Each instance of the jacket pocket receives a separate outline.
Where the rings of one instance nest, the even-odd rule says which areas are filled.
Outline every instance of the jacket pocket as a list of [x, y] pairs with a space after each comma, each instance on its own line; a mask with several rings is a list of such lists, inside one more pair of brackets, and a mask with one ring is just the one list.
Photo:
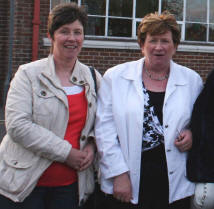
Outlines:
[[33, 119], [35, 123], [42, 126], [46, 128], [50, 128], [50, 123], [53, 122], [53, 115], [56, 115], [54, 114], [57, 110], [58, 106], [58, 101], [53, 93], [45, 89], [39, 88], [38, 89], [34, 89], [33, 108]]
[[32, 172], [32, 168], [33, 162], [31, 161], [24, 161], [25, 159], [19, 160], [21, 159], [16, 159], [5, 153], [4, 152], [3, 158], [0, 163], [0, 176], [1, 174], [0, 183], [0, 187], [7, 192], [9, 192], [15, 194], [20, 192], [23, 191], [26, 186], [29, 182], [33, 174]]

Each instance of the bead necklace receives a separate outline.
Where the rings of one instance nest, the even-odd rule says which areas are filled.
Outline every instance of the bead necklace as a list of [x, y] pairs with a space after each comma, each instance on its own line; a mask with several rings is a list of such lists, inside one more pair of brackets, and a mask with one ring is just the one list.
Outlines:
[[144, 65], [146, 75], [152, 80], [158, 81], [162, 81], [166, 79], [168, 79], [169, 75], [169, 74], [168, 72], [165, 76], [154, 78], [151, 74]]

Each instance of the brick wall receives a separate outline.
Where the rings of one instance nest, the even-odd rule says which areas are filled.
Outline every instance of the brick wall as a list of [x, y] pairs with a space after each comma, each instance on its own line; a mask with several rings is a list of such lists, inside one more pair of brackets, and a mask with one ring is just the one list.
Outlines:
[[[88, 65], [93, 66], [97, 69], [103, 74], [105, 70], [115, 65], [129, 61], [140, 59], [142, 56], [140, 50], [129, 50], [109, 49], [83, 48], [82, 51], [79, 56], [79, 60], [83, 62], [84, 64]], [[173, 58], [174, 61], [179, 64], [183, 65], [192, 69], [196, 71], [202, 76], [203, 80], [205, 80], [208, 73], [213, 69], [214, 69], [214, 53], [200, 53], [186, 52], [182, 52], [178, 51]], [[47, 46], [46, 51], [44, 46], [44, 50], [48, 55], [49, 49]]]
[[15, 1], [14, 25], [14, 36], [13, 57], [13, 71], [15, 72], [20, 64], [29, 62], [31, 60], [32, 54], [32, 31], [33, 27], [32, 26], [32, 21], [34, 8], [33, 1], [23, 0], [21, 1]]
[[47, 23], [48, 15], [50, 11], [50, 0], [40, 0], [40, 22], [41, 22], [40, 26], [39, 43], [40, 44], [38, 54], [38, 58], [42, 58], [47, 56], [49, 53], [49, 48], [43, 46], [43, 38], [46, 38], [47, 36]]
[[[32, 20], [33, 22], [34, 6], [34, 1], [24, 0], [20, 1], [15, 1], [14, 25], [14, 33], [13, 56], [13, 72], [15, 72], [20, 64], [29, 63], [32, 59], [32, 41], [33, 29], [33, 25]], [[49, 0], [41, 0], [40, 5], [40, 17], [39, 40], [39, 48], [38, 57], [39, 59], [44, 57], [47, 56], [47, 49], [43, 47], [43, 42], [42, 38], [47, 36], [46, 35], [47, 16], [49, 12]]]
[[104, 73], [105, 70], [115, 65], [129, 61], [138, 59], [141, 57], [140, 50], [130, 50], [102, 49], [92, 49], [86, 48], [84, 49], [83, 49], [79, 57], [80, 60], [85, 63], [85, 64], [94, 66], [97, 69], [102, 73]]
[[[4, 89], [4, 82], [7, 70], [7, 61], [8, 53], [9, 29], [9, 6], [10, 8], [9, 1], [7, 0], [1, 0], [0, 3], [0, 89]], [[3, 91], [0, 91], [0, 98], [4, 97], [3, 96]], [[1, 98], [0, 100], [1, 101]]]
[[[14, 36], [13, 59], [13, 73], [17, 70], [19, 65], [30, 62], [32, 59], [32, 40], [33, 24], [32, 24], [34, 9], [34, 1], [23, 0], [21, 1], [15, 1], [14, 28]], [[129, 50], [107, 49], [100, 49], [84, 48], [79, 56], [80, 61], [84, 62], [85, 64], [94, 66], [96, 68], [102, 73], [107, 69], [117, 64], [122, 63], [127, 61], [139, 59], [141, 56], [140, 50]], [[7, 70], [8, 56], [8, 47], [9, 25], [9, 9], [10, 5], [8, 0], [0, 0], [0, 28], [4, 28], [4, 30], [0, 30], [0, 90], [0, 104], [2, 102], [2, 98], [3, 86]], [[207, 74], [214, 68], [214, 53], [203, 53], [181, 52], [177, 52], [173, 59], [178, 63], [184, 65], [193, 69], [200, 73], [201, 76], [205, 79]], [[39, 44], [38, 57], [39, 59], [47, 56], [49, 52], [49, 47], [43, 46], [43, 38], [47, 37], [47, 19], [50, 7], [50, 0], [40, 0], [40, 13]]]
[[[21, 1], [16, 1], [15, 26], [14, 32], [15, 32], [14, 48], [13, 55], [14, 59], [13, 64], [13, 69], [15, 73], [19, 65], [31, 61], [32, 53], [32, 33], [33, 27], [32, 23], [33, 15], [33, 5], [32, 1], [23, 0]], [[88, 65], [92, 65], [94, 66], [103, 73], [106, 69], [114, 65], [128, 61], [138, 59], [142, 56], [141, 55], [140, 50], [129, 50], [107, 49], [96, 49], [86, 48], [82, 50], [79, 59]], [[177, 52], [174, 58], [175, 61], [183, 65], [185, 65], [197, 71], [205, 78], [207, 74], [214, 66], [214, 54], [203, 53]], [[50, 5], [49, 6], [50, 0], [40, 0], [40, 19], [39, 42], [39, 46], [38, 57], [39, 59], [47, 56], [50, 48], [43, 46], [43, 38], [47, 36], [47, 21]]]
[[[107, 69], [113, 66], [124, 62], [138, 59], [142, 57], [140, 50], [128, 50], [108, 49], [84, 48], [79, 56], [80, 61], [88, 65], [92, 65], [102, 73]], [[200, 73], [204, 80], [210, 70], [214, 69], [214, 53], [203, 53], [181, 52], [177, 52], [173, 60], [180, 64], [184, 65], [193, 69]], [[49, 47], [43, 46], [43, 38], [47, 36], [47, 20], [50, 6], [49, 5], [49, 0], [41, 0], [41, 4], [40, 19], [41, 23], [40, 28], [40, 40], [39, 55], [39, 59], [47, 56], [49, 52]]]
[[[79, 59], [88, 65], [92, 65], [96, 67], [99, 71], [103, 73], [106, 69], [115, 65], [121, 63], [128, 61], [139, 59], [142, 57], [140, 50], [127, 50], [105, 49], [94, 49], [86, 48], [88, 49], [83, 49], [79, 57]], [[173, 58], [173, 60], [179, 64], [186, 66], [198, 72], [203, 78], [205, 80], [208, 73], [213, 69], [214, 69], [214, 53], [203, 53], [183, 52], [179, 52], [181, 51], [177, 52]]]
[[177, 52], [176, 57], [175, 55], [174, 60], [178, 63], [182, 65], [184, 65], [197, 71], [202, 77], [205, 80], [209, 72], [214, 69], [214, 53], [190, 53], [184, 52], [186, 53]]

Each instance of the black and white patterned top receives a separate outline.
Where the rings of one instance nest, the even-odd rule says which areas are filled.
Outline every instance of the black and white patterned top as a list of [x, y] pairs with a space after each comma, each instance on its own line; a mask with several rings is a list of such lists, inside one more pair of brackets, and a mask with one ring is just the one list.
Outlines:
[[144, 104], [144, 111], [143, 132], [143, 136], [142, 151], [144, 151], [149, 150], [156, 147], [162, 143], [164, 143], [164, 136], [162, 122], [162, 110], [165, 93], [166, 92], [151, 92], [146, 89], [143, 84]]

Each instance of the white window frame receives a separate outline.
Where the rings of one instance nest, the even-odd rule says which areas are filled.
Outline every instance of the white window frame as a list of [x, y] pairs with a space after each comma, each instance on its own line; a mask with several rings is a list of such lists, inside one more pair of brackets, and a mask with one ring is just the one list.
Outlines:
[[[133, 12], [132, 17], [125, 17], [109, 16], [108, 14], [109, 4], [109, 0], [106, 0], [106, 14], [105, 16], [101, 15], [90, 15], [88, 16], [95, 17], [101, 17], [105, 18], [105, 35], [103, 36], [86, 35], [87, 38], [103, 38], [111, 40], [114, 39], [121, 39], [121, 40], [125, 39], [132, 40], [136, 40], [137, 35], [136, 32], [136, 23], [141, 21], [141, 18], [137, 18], [135, 17], [136, 11], [136, 0], [132, 0], [133, 2]], [[132, 20], [132, 36], [130, 37], [122, 37], [108, 36], [108, 22], [109, 18], [129, 19]], [[211, 43], [213, 44], [214, 42], [209, 41], [209, 27], [207, 27], [206, 36], [206, 41], [189, 41], [185, 40], [185, 23], [187, 23], [186, 18], [186, 9], [187, 1], [185, 0], [183, 0], [183, 21], [178, 21], [178, 25], [179, 23], [181, 26], [181, 41], [183, 41], [187, 43]], [[201, 22], [201, 24], [207, 24], [205, 25], [209, 26], [209, 12], [210, 0], [205, 0], [203, 1], [207, 1], [207, 21], [205, 22]], [[161, 13], [162, 7], [161, 9], [162, 1], [163, 0], [157, 0], [159, 1], [158, 12]], [[81, 0], [78, 0], [78, 4], [81, 5]], [[197, 22], [192, 22], [188, 21], [188, 23], [195, 23]]]
[[[136, 23], [141, 21], [141, 18], [135, 18], [136, 10], [136, 0], [132, 0], [133, 2], [133, 13], [132, 17], [122, 17], [108, 16], [109, 2], [109, 0], [106, 0], [106, 16], [100, 15], [90, 15], [88, 16], [103, 17], [105, 18], [105, 35], [103, 36], [86, 35], [86, 39], [84, 42], [84, 47], [89, 48], [104, 48], [127, 49], [139, 49], [139, 47], [137, 43], [136, 42], [137, 34], [135, 33], [136, 29]], [[210, 53], [214, 53], [214, 42], [210, 42], [208, 41], [209, 35], [209, 27], [207, 27], [207, 31], [206, 42], [204, 41], [186, 41], [185, 38], [185, 34], [186, 12], [186, 7], [187, 1], [183, 0], [183, 21], [178, 21], [178, 24], [182, 25], [181, 26], [181, 43], [179, 47], [178, 46], [178, 51], [204, 52]], [[132, 19], [132, 36], [130, 37], [116, 37], [108, 36], [108, 23], [109, 17], [117, 18], [122, 19]], [[203, 24], [208, 24], [209, 26], [209, 6], [210, 0], [206, 0], [207, 2], [207, 22]], [[50, 44], [49, 40], [46, 37], [42, 40], [44, 41], [44, 45], [49, 46]], [[159, 0], [159, 8], [158, 12], [161, 13], [161, 10], [162, 0]], [[133, 42], [124, 42], [124, 40], [133, 40]], [[81, 0], [78, 0], [78, 5], [81, 5]], [[70, 2], [70, 0], [63, 0], [66, 2]], [[193, 22], [187, 22], [190, 23], [195, 23]]]
[[[206, 2], [207, 4], [207, 13], [206, 22], [198, 22], [190, 21], [186, 21], [186, 7], [187, 3], [186, 1], [188, 0], [183, 0], [184, 2], [184, 12], [183, 10], [184, 17], [182, 22], [183, 22], [182, 38], [181, 40], [186, 42], [187, 43], [209, 43], [214, 44], [214, 42], [209, 41], [209, 29], [210, 21], [209, 23], [210, 7], [210, 0], [203, 0], [208, 2]], [[207, 25], [206, 32], [206, 41], [191, 41], [185, 40], [185, 23], [191, 23], [195, 24], [193, 23], [203, 24]]]

